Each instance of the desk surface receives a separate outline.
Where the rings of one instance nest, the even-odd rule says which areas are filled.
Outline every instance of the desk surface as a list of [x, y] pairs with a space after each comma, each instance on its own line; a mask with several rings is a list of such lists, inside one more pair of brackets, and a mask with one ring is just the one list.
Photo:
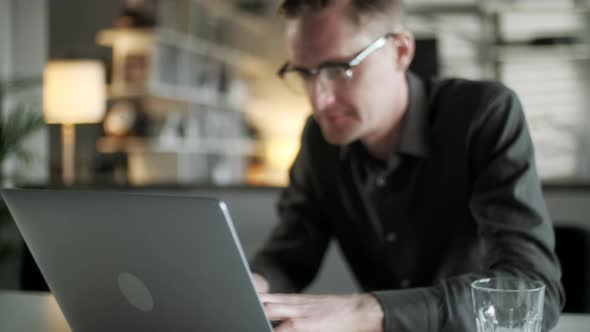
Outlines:
[[[29, 293], [0, 291], [0, 331], [25, 332], [69, 332], [70, 330], [67, 325], [60, 310], [53, 297], [44, 293]], [[586, 331], [590, 325], [590, 315], [563, 314], [556, 328], [552, 332], [575, 332]]]

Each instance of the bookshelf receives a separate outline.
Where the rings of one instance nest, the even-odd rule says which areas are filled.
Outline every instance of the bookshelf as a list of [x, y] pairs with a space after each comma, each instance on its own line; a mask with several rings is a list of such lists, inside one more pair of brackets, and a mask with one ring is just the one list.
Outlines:
[[96, 42], [101, 45], [111, 47], [113, 52], [112, 79], [108, 88], [109, 104], [128, 101], [149, 118], [149, 127], [144, 136], [124, 135], [106, 135], [97, 142], [98, 151], [105, 154], [122, 153], [128, 155], [128, 177], [132, 184], [142, 185], [163, 182], [242, 184], [246, 179], [248, 161], [259, 156], [259, 142], [252, 136], [246, 115], [246, 107], [255, 95], [249, 88], [258, 79], [274, 75], [274, 70], [265, 54], [265, 35], [269, 30], [264, 21], [252, 15], [241, 12], [228, 1], [186, 0], [158, 1], [156, 27], [137, 29], [108, 29], [97, 32]]
[[587, 107], [590, 101], [587, 96], [590, 79], [590, 41], [588, 37], [590, 18], [590, 2], [583, 0], [538, 0], [460, 1], [455, 1], [415, 0], [408, 1], [410, 17], [433, 31], [439, 41], [442, 76], [456, 76], [474, 79], [493, 79], [501, 81], [516, 91], [523, 105], [535, 147], [538, 170], [544, 180], [587, 178], [590, 174], [589, 160], [590, 140], [585, 129], [588, 125]]

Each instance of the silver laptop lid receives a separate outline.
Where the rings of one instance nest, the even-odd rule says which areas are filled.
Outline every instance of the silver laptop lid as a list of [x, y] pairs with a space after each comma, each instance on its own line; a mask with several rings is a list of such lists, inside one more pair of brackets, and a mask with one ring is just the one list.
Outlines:
[[246, 260], [225, 204], [219, 200], [182, 196], [137, 194], [117, 192], [92, 192], [4, 189], [1, 193], [22, 235], [73, 331], [268, 331], [272, 331], [253, 286]]

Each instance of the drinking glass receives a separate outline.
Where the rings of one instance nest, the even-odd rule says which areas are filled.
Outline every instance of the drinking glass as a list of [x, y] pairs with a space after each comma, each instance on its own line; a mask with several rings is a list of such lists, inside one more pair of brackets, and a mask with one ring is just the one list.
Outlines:
[[543, 305], [545, 287], [542, 282], [511, 278], [499, 277], [501, 278], [490, 278], [474, 281], [471, 286], [473, 305], [478, 332], [541, 332]]

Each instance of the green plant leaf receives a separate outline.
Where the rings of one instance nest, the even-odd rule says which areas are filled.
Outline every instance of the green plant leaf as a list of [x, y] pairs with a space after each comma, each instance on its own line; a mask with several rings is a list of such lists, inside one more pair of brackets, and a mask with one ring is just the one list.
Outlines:
[[[22, 141], [37, 130], [44, 126], [44, 121], [40, 106], [33, 103], [18, 103], [11, 111], [4, 108], [4, 99], [7, 93], [14, 93], [29, 89], [35, 88], [40, 86], [42, 81], [41, 77], [32, 77], [28, 78], [16, 79], [8, 81], [0, 81], [0, 167], [5, 159], [13, 152], [16, 158], [27, 164], [33, 161], [34, 157], [31, 152], [27, 151], [22, 146]], [[3, 202], [0, 202], [0, 225], [6, 222], [10, 217], [8, 211]], [[0, 247], [0, 259], [9, 252]], [[2, 173], [0, 173], [0, 178], [2, 177]]]
[[25, 139], [37, 130], [44, 126], [43, 115], [33, 109], [29, 106], [18, 105], [17, 108], [8, 114], [0, 116], [0, 163], [10, 154], [18, 151], [23, 140]]
[[29, 88], [40, 86], [42, 82], [42, 77], [29, 77], [27, 78], [19, 78], [6, 81], [0, 82], [0, 94], [3, 94], [9, 92], [13, 93], [22, 90], [31, 89]]

